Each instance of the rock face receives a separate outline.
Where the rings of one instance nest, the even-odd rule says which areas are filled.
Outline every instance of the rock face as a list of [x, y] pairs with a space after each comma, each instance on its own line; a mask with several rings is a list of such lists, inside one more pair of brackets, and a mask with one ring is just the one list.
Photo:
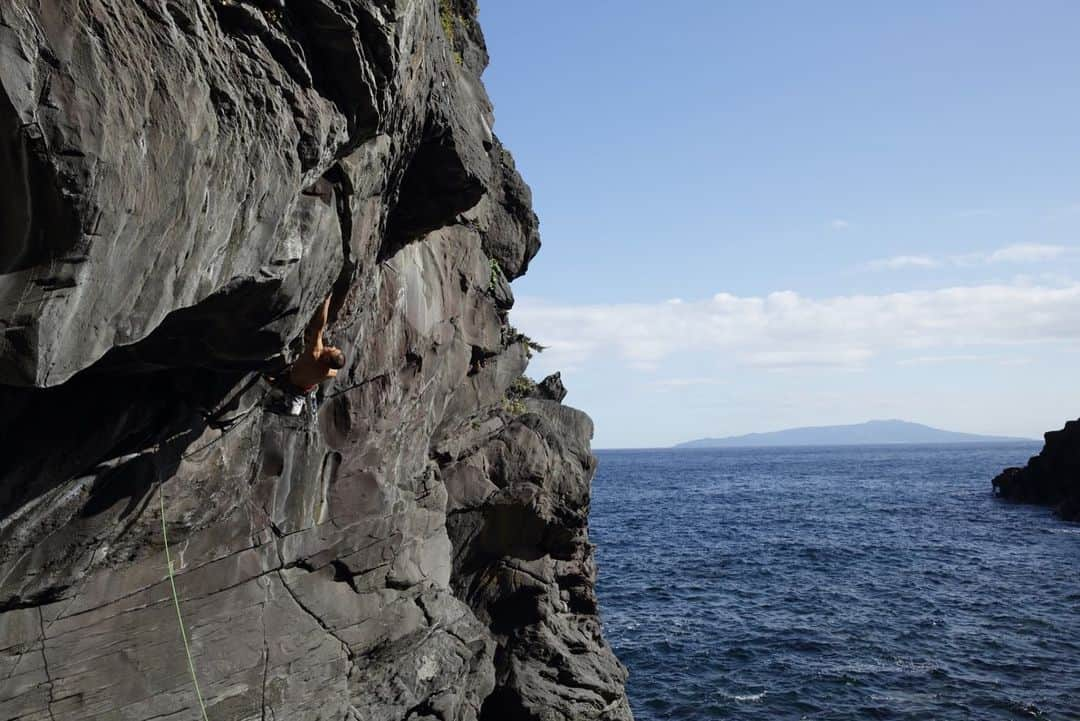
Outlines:
[[[495, 135], [490, 104], [479, 78], [488, 60], [472, 0], [6, 0], [0, 11], [0, 718], [21, 720], [197, 718], [199, 714], [168, 581], [163, 532], [167, 528], [180, 604], [209, 719], [394, 719], [631, 719], [623, 688], [625, 672], [601, 636], [593, 587], [596, 571], [588, 538], [591, 421], [561, 402], [561, 381], [523, 400], [507, 396], [526, 368], [530, 346], [507, 322], [511, 280], [525, 272], [540, 243], [528, 189]], [[293, 418], [274, 411], [280, 392], [272, 379], [296, 356], [307, 319], [332, 294], [330, 339], [350, 361], [320, 392], [318, 411]]]
[[1080, 420], [1067, 422], [1063, 429], [1045, 433], [1045, 446], [1038, 455], [1031, 458], [1024, 468], [1007, 468], [992, 481], [995, 494], [1001, 497], [1021, 502], [1054, 506], [1059, 515], [1066, 520], [1080, 521]]

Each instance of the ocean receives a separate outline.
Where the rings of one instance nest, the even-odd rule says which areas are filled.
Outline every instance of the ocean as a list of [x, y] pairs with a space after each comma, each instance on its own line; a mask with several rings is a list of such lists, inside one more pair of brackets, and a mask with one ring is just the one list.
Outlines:
[[999, 719], [1080, 720], [1080, 525], [1061, 522], [1046, 508], [1009, 504], [992, 497], [990, 481], [1004, 466], [1021, 465], [1041, 447], [1035, 443], [997, 445], [597, 451], [600, 462], [593, 489], [591, 536], [597, 547], [601, 612], [607, 637], [631, 673], [627, 688], [637, 721], [696, 719], [782, 720], [786, 719], [963, 721]]

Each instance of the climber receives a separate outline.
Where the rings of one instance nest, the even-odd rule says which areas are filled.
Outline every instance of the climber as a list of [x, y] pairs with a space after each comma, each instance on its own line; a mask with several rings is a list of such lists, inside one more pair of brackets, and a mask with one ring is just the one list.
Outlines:
[[310, 321], [305, 332], [305, 346], [303, 352], [288, 370], [286, 387], [285, 408], [289, 415], [297, 416], [301, 414], [305, 399], [309, 399], [314, 413], [315, 403], [315, 391], [320, 383], [328, 379], [336, 377], [337, 373], [345, 364], [345, 357], [342, 351], [335, 347], [323, 345], [323, 334], [327, 325], [331, 301], [331, 297], [327, 297], [323, 304]]

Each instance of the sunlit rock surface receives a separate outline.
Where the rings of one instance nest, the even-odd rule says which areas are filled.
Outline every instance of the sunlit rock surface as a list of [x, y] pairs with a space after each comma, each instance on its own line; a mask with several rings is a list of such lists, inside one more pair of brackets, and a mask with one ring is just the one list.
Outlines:
[[[596, 571], [587, 534], [592, 428], [587, 416], [562, 405], [558, 378], [523, 400], [506, 396], [527, 365], [528, 346], [507, 323], [511, 280], [525, 272], [540, 243], [528, 189], [493, 132], [492, 109], [478, 77], [488, 61], [472, 0], [144, 0], [11, 0], [0, 4], [0, 576], [0, 718], [28, 720], [196, 718], [196, 705], [163, 560], [162, 505], [195, 665], [211, 719], [629, 719], [622, 668], [601, 636], [593, 585]], [[345, 350], [350, 364], [322, 391], [317, 417], [280, 415], [272, 379], [298, 352], [302, 330], [318, 303], [334, 293], [329, 340]]]

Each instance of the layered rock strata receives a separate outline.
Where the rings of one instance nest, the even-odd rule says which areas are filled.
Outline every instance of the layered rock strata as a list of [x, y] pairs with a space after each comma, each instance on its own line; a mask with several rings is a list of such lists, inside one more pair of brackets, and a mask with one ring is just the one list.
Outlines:
[[[557, 378], [523, 398], [507, 396], [528, 365], [529, 343], [507, 323], [512, 279], [524, 274], [540, 243], [529, 191], [492, 129], [492, 109], [479, 78], [488, 60], [472, 0], [11, 0], [0, 5], [0, 597], [0, 718], [24, 720], [197, 718], [197, 705], [177, 624], [164, 556], [163, 513], [195, 666], [210, 719], [486, 719], [629, 719], [624, 671], [601, 636], [593, 585], [596, 571], [587, 535], [592, 429], [588, 417], [563, 405]], [[350, 362], [321, 392], [316, 414], [280, 415], [275, 377], [298, 354], [304, 324], [327, 295], [333, 296], [329, 337]]]

